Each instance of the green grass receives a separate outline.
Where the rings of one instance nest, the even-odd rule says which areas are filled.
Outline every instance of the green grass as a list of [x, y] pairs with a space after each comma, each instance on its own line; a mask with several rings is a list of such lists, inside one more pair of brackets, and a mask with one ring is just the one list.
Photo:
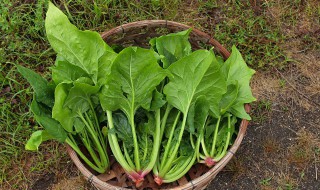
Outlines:
[[[53, 2], [61, 8], [73, 23], [81, 29], [94, 30], [100, 32], [125, 23], [147, 19], [163, 19], [172, 20], [192, 25], [210, 34], [229, 49], [233, 44], [239, 48], [248, 64], [257, 69], [267, 69], [273, 66], [282, 68], [289, 64], [290, 58], [286, 56], [282, 45], [286, 41], [297, 37], [298, 35], [284, 32], [286, 27], [295, 27], [299, 25], [299, 14], [307, 15], [311, 19], [319, 19], [320, 13], [320, 8], [308, 2], [301, 7], [301, 0], [265, 1], [258, 5], [254, 5], [250, 0], [209, 1], [155, 0], [148, 1], [144, 0], [140, 1], [122, 0], [123, 1], [97, 0], [93, 1], [77, 0], [71, 1], [61, 0]], [[17, 73], [15, 65], [19, 64], [24, 65], [40, 73], [48, 79], [50, 79], [49, 67], [54, 64], [55, 54], [49, 45], [45, 36], [44, 21], [47, 4], [46, 0], [21, 1], [4, 0], [0, 2], [0, 82], [1, 87], [0, 92], [0, 186], [9, 187], [13, 189], [31, 187], [30, 175], [43, 173], [51, 167], [58, 168], [61, 155], [65, 157], [65, 154], [59, 153], [57, 143], [42, 145], [40, 153], [32, 153], [24, 151], [24, 144], [32, 132], [38, 128], [28, 110], [32, 94], [32, 90], [28, 86], [27, 82]], [[315, 42], [316, 36], [308, 33], [303, 35], [303, 43], [310, 49], [319, 49], [319, 43], [309, 43]], [[262, 109], [270, 109], [270, 102], [261, 102], [258, 106]], [[26, 168], [23, 162], [28, 157], [32, 158], [31, 166]], [[43, 152], [48, 152], [53, 155], [50, 159], [43, 156]], [[280, 13], [275, 12], [275, 8], [280, 8]], [[275, 19], [271, 14], [277, 14]]]

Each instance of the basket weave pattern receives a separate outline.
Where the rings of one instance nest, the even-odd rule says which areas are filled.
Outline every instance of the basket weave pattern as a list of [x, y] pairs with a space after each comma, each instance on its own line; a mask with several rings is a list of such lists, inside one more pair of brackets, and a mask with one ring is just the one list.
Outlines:
[[[145, 20], [122, 25], [112, 29], [101, 34], [102, 38], [110, 45], [114, 44], [119, 45], [127, 46], [131, 45], [143, 47], [149, 47], [148, 43], [151, 38], [170, 33], [185, 30], [190, 28], [190, 26], [171, 21], [161, 20]], [[205, 188], [225, 166], [230, 160], [239, 147], [247, 129], [248, 121], [242, 119], [237, 137], [234, 143], [227, 153], [211, 170], [202, 164], [195, 164], [186, 175], [177, 181], [172, 183], [159, 186], [154, 182], [152, 174], [148, 174], [145, 178], [143, 185], [138, 189], [162, 189], [185, 190], [193, 189], [200, 190]], [[67, 146], [68, 153], [72, 160], [80, 171], [91, 184], [98, 189], [105, 190], [115, 190], [136, 189], [133, 182], [128, 177], [118, 163], [110, 155], [110, 162], [111, 166], [109, 171], [103, 174], [98, 174], [93, 171], [82, 162], [71, 147]], [[213, 46], [215, 51], [226, 59], [230, 56], [230, 53], [218, 42], [207, 34], [197, 29], [193, 29], [189, 39], [193, 49], [199, 49], [206, 45]], [[248, 113], [250, 110], [250, 106], [245, 104], [245, 109]]]

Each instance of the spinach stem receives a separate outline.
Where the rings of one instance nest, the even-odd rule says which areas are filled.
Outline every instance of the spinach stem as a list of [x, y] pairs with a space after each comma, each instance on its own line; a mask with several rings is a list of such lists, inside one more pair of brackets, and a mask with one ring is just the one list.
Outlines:
[[190, 142], [192, 146], [193, 149], [195, 149], [195, 146], [193, 136], [191, 132], [190, 134]]
[[217, 156], [213, 159], [216, 161], [219, 161], [226, 153], [227, 152], [227, 148], [228, 148], [231, 136], [231, 130], [230, 132], [231, 126], [231, 120], [230, 122], [231, 118], [231, 116], [229, 113], [228, 118], [228, 130], [227, 130], [228, 132], [226, 141], [224, 147], [223, 151]]
[[162, 178], [165, 180], [169, 180], [174, 178], [183, 172], [190, 163], [190, 161], [191, 163], [195, 154], [194, 154], [190, 156], [184, 161], [183, 160], [183, 164], [174, 171], [173, 170], [172, 168], [167, 174], [164, 174], [166, 175]]
[[[129, 164], [128, 164], [121, 151], [118, 140], [115, 134], [113, 133], [108, 133], [108, 138], [110, 146], [111, 149], [114, 155], [119, 163], [123, 168], [126, 171], [131, 174], [131, 173], [135, 173], [138, 175], [134, 170], [134, 168], [131, 168]], [[112, 112], [110, 111], [106, 111], [107, 113], [108, 124], [110, 129], [113, 129], [114, 127], [113, 123]]]
[[104, 154], [107, 155], [106, 140], [104, 140], [104, 137], [101, 130], [97, 116], [95, 113], [95, 112], [94, 108], [90, 99], [89, 98], [89, 103], [92, 113], [94, 117], [96, 128], [96, 129], [98, 132], [98, 137], [102, 146], [103, 146]]
[[160, 165], [160, 170], [162, 170], [164, 166], [164, 164], [166, 164], [168, 154], [171, 147], [170, 144], [171, 146], [171, 141], [172, 141], [175, 129], [176, 126], [179, 120], [180, 114], [181, 112], [179, 111], [172, 126], [169, 137], [168, 141], [165, 147], [164, 155], [163, 155], [161, 164]]
[[164, 116], [163, 117], [161, 122], [161, 126], [160, 129], [161, 127], [160, 141], [162, 140], [163, 135], [166, 124], [167, 119], [169, 115], [169, 114], [173, 107], [169, 104], [167, 104], [167, 105]]
[[200, 157], [201, 159], [205, 159], [206, 157], [206, 156], [200, 153]]
[[145, 147], [144, 154], [142, 159], [144, 162], [147, 156], [148, 150], [148, 138], [149, 137], [145, 136]]
[[180, 142], [181, 142], [185, 127], [187, 118], [187, 114], [184, 114], [183, 120], [181, 126], [180, 132], [178, 138], [178, 140], [174, 147], [174, 149], [170, 156], [168, 162], [167, 160], [162, 170], [160, 171], [159, 176], [162, 177], [167, 173], [171, 166], [173, 161], [175, 158], [178, 152], [178, 150], [180, 146]]
[[101, 160], [104, 166], [108, 166], [107, 154], [106, 156], [105, 153], [102, 147], [101, 148], [101, 144], [96, 135], [94, 131], [94, 128], [90, 119], [87, 113], [85, 112], [84, 114], [86, 118], [84, 118], [83, 114], [80, 112], [78, 112], [78, 114], [80, 118], [87, 127], [86, 129], [87, 129], [93, 140], [99, 154]]
[[[208, 122], [204, 123], [202, 127], [200, 128], [200, 132], [198, 132], [199, 134], [197, 141], [197, 145], [195, 149], [196, 153], [197, 160], [199, 161], [200, 159], [200, 143], [203, 144], [200, 142], [204, 141], [204, 129], [206, 125], [207, 127], [207, 123]], [[207, 116], [205, 120], [207, 120], [208, 117]], [[205, 151], [207, 152], [206, 149]], [[205, 147], [205, 144], [204, 145]]]
[[90, 154], [92, 158], [96, 164], [97, 165], [103, 167], [103, 164], [98, 160], [100, 159], [98, 159], [96, 154], [92, 148], [91, 144], [90, 146], [90, 141], [87, 133], [86, 130], [84, 130], [79, 134], [81, 137], [81, 139], [84, 145]]
[[132, 160], [129, 155], [126, 147], [124, 142], [123, 141], [123, 146], [125, 157], [127, 161], [130, 166], [130, 167], [135, 168], [134, 164], [133, 164]]
[[101, 168], [94, 165], [82, 152], [76, 144], [76, 143], [72, 141], [69, 137], [67, 137], [65, 142], [70, 146], [71, 146], [76, 153], [84, 160], [86, 164], [88, 164], [91, 168], [100, 173], [104, 173], [105, 172], [105, 168]]
[[187, 160], [190, 160], [190, 161], [187, 161], [185, 162], [188, 163], [183, 165], [186, 167], [180, 167], [182, 168], [169, 175], [164, 177], [163, 180], [164, 183], [169, 183], [175, 181], [179, 179], [186, 174], [186, 172], [190, 170], [190, 169], [193, 165], [196, 159], [196, 153], [194, 153], [192, 157], [191, 156], [191, 161], [189, 157], [189, 159]]
[[155, 164], [158, 158], [160, 143], [161, 143], [160, 136], [160, 120], [161, 118], [160, 113], [160, 109], [158, 109], [155, 114], [156, 116], [156, 128], [154, 136], [154, 141], [149, 163], [145, 168], [142, 174], [140, 175], [145, 175], [149, 172], [151, 171]]
[[202, 149], [205, 155], [205, 157], [209, 157], [210, 156], [207, 150], [204, 140], [204, 138], [201, 138], [201, 143]]
[[[179, 179], [187, 173], [190, 169], [194, 163], [197, 157], [197, 153], [200, 147], [200, 144], [201, 138], [198, 138], [196, 143], [195, 152], [194, 152], [192, 157], [189, 157], [189, 158], [179, 169], [172, 173], [169, 172], [164, 175], [166, 176], [163, 176], [163, 182], [165, 183], [169, 183], [175, 181]], [[204, 124], [203, 128], [205, 126]]]
[[216, 143], [218, 131], [220, 123], [221, 117], [220, 115], [216, 124], [214, 135], [212, 142], [212, 145], [210, 155], [212, 157], [214, 157]]
[[134, 110], [131, 110], [130, 120], [131, 128], [133, 136], [134, 152], [134, 161], [136, 168], [137, 171], [140, 171], [141, 169], [140, 165], [139, 150], [139, 146], [137, 141], [137, 137], [135, 128], [134, 117]]

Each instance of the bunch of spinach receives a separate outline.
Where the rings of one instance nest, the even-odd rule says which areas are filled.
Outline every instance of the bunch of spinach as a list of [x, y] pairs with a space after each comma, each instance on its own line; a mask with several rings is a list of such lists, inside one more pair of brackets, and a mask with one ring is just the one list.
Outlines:
[[[46, 16], [45, 26], [48, 39], [52, 47], [58, 53], [55, 66], [51, 68], [53, 81], [49, 83], [39, 75], [32, 71], [19, 65], [18, 70], [28, 81], [34, 89], [34, 97], [30, 107], [33, 113], [35, 118], [44, 129], [33, 133], [25, 146], [27, 150], [37, 150], [42, 141], [53, 139], [69, 144], [78, 154], [91, 168], [100, 173], [104, 173], [109, 166], [109, 162], [107, 152], [106, 127], [102, 128], [99, 126], [101, 122], [97, 113], [102, 112], [98, 96], [101, 87], [105, 82], [105, 76], [109, 71], [109, 66], [116, 55], [112, 49], [103, 41], [98, 33], [90, 31], [81, 31], [71, 24], [66, 16], [56, 7], [51, 2]], [[90, 157], [87, 157], [80, 147], [83, 146]]]
[[162, 91], [166, 98], [167, 103], [164, 110], [164, 116], [162, 117], [161, 130], [167, 132], [163, 137], [161, 133], [163, 147], [160, 148], [157, 162], [152, 170], [155, 175], [155, 181], [159, 184], [172, 182], [180, 178], [185, 175], [197, 159], [199, 163], [204, 163], [210, 167], [220, 160], [226, 153], [228, 146], [231, 144], [232, 136], [236, 131], [235, 126], [237, 118], [250, 120], [250, 116], [244, 111], [244, 104], [254, 101], [249, 84], [251, 76], [254, 74], [254, 70], [248, 68], [238, 50], [233, 46], [231, 55], [224, 63], [221, 57], [216, 57], [212, 50], [199, 50], [192, 52], [188, 38], [189, 30], [178, 33], [160, 37], [151, 40], [150, 43], [155, 51], [159, 53], [163, 67], [168, 69], [168, 80], [166, 80]]
[[151, 48], [127, 47], [117, 53], [103, 41], [99, 34], [95, 32], [78, 30], [57, 7], [50, 2], [45, 25], [48, 39], [57, 56], [55, 65], [51, 68], [53, 81], [48, 82], [35, 72], [21, 66], [17, 66], [19, 71], [30, 83], [34, 90], [34, 97], [30, 107], [36, 120], [44, 129], [33, 133], [26, 145], [26, 149], [37, 150], [42, 141], [53, 139], [69, 144], [90, 167], [100, 173], [105, 172], [109, 165], [107, 146], [109, 145], [113, 155], [128, 175], [138, 186], [142, 184], [145, 176], [152, 171], [157, 184], [173, 182], [184, 176], [194, 164], [199, 162], [211, 167], [225, 155], [237, 131], [237, 119], [251, 119], [244, 109], [244, 104], [254, 101], [249, 84], [254, 71], [247, 66], [238, 50], [234, 46], [230, 57], [224, 62], [222, 58], [215, 55], [212, 49], [192, 51], [191, 45], [188, 39], [191, 29], [150, 39]]

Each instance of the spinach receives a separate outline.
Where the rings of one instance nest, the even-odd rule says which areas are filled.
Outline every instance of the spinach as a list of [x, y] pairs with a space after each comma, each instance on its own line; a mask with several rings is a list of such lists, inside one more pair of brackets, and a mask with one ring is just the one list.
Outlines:
[[[208, 119], [214, 122], [209, 122], [203, 130], [204, 136], [201, 137], [201, 147], [198, 154], [198, 161], [205, 164], [210, 167], [214, 166], [226, 153], [232, 136], [235, 132], [234, 128], [236, 123], [236, 117], [238, 118], [250, 120], [250, 116], [245, 112], [244, 105], [245, 103], [249, 103], [255, 100], [255, 99], [252, 95], [251, 89], [249, 85], [250, 80], [255, 71], [247, 67], [240, 53], [235, 46], [233, 46], [231, 55], [220, 68], [223, 77], [227, 83], [227, 92], [223, 95], [221, 100], [219, 103], [219, 114], [211, 115]], [[225, 141], [226, 140], [224, 144], [220, 142], [222, 137]], [[226, 130], [230, 132], [221, 132]]]
[[[226, 85], [225, 81], [219, 77], [220, 73], [218, 63], [213, 62], [214, 56], [211, 51], [203, 50], [198, 50], [168, 66], [168, 70], [170, 71], [169, 79], [169, 83], [165, 85], [163, 91], [166, 96], [168, 103], [182, 112], [183, 116], [178, 138], [176, 144], [168, 143], [165, 152], [169, 150], [173, 146], [173, 150], [168, 156], [166, 153], [160, 162], [160, 167], [154, 170], [157, 177], [164, 180], [164, 182], [169, 182], [177, 180], [176, 178], [169, 178], [165, 175], [173, 168], [173, 162], [176, 157], [184, 133], [189, 110], [195, 103], [200, 96], [205, 96], [208, 101], [212, 112], [217, 112], [218, 108], [218, 103], [225, 92], [224, 88]], [[192, 165], [190, 167], [185, 168], [185, 171], [176, 174], [186, 173]], [[195, 151], [193, 155], [197, 155]]]
[[[140, 147], [138, 141], [138, 137], [145, 136], [144, 132], [138, 133], [135, 121], [134, 120], [136, 112], [139, 108], [150, 110], [152, 98], [157, 85], [159, 85], [166, 75], [166, 72], [159, 66], [152, 50], [145, 49], [137, 47], [129, 47], [122, 50], [114, 60], [111, 69], [111, 73], [108, 77], [106, 84], [102, 88], [100, 95], [99, 95], [102, 107], [107, 112], [109, 128], [112, 129], [116, 127], [113, 122], [113, 111], [121, 110], [126, 116], [131, 127], [132, 141], [128, 143], [124, 142], [124, 154], [121, 150], [119, 144], [117, 135], [114, 133], [109, 133], [109, 142], [113, 153], [120, 164], [126, 171], [132, 179], [136, 182], [137, 186], [141, 183], [145, 175], [150, 172], [155, 163], [160, 142], [160, 112], [159, 108], [153, 112], [153, 119], [157, 121], [154, 127], [155, 132], [153, 136], [154, 141], [149, 160], [146, 164], [141, 165], [140, 154]], [[133, 161], [126, 153], [126, 148], [128, 148], [133, 141]], [[115, 129], [116, 134], [120, 129]], [[118, 132], [118, 136], [122, 134]]]
[[[182, 177], [196, 163], [203, 163], [210, 167], [224, 157], [233, 140], [233, 135], [237, 133], [236, 126], [239, 119], [251, 119], [244, 109], [244, 104], [254, 101], [249, 84], [251, 78], [255, 71], [247, 67], [245, 62], [237, 48], [233, 45], [231, 56], [225, 61], [220, 57], [215, 55], [212, 49], [208, 50], [204, 49], [193, 51], [188, 39], [192, 29], [150, 39], [151, 48], [130, 47], [114, 46], [116, 52], [95, 32], [78, 30], [59, 9], [49, 2], [49, 7], [46, 18], [45, 25], [48, 40], [57, 54], [55, 65], [51, 67], [53, 81], [49, 82], [33, 71], [18, 65], [18, 70], [28, 81], [34, 89], [34, 96], [30, 108], [39, 124], [44, 128], [33, 133], [24, 147], [29, 150], [37, 150], [42, 141], [55, 140], [66, 143], [71, 146], [87, 165], [99, 173], [105, 172], [110, 166], [106, 147], [110, 147], [112, 154], [128, 175], [135, 183], [137, 187], [141, 185], [146, 175], [152, 170], [155, 182], [159, 184], [172, 182]], [[83, 147], [86, 153], [82, 152]]]
[[[33, 133], [25, 146], [27, 150], [37, 150], [42, 141], [53, 139], [69, 144], [78, 154], [91, 168], [100, 173], [104, 173], [109, 166], [109, 162], [107, 152], [107, 143], [105, 129], [100, 127], [100, 123], [96, 114], [101, 108], [98, 98], [98, 93], [101, 87], [105, 82], [105, 77], [110, 71], [111, 63], [116, 54], [102, 39], [98, 33], [89, 31], [81, 31], [69, 22], [67, 18], [59, 9], [49, 2], [49, 6], [46, 18], [45, 25], [48, 39], [52, 47], [58, 53], [55, 65], [52, 69], [52, 77], [54, 84], [49, 83], [38, 74], [28, 69], [18, 65], [18, 70], [29, 82], [34, 90], [34, 98], [30, 107], [36, 120], [44, 129]], [[80, 150], [80, 146], [85, 147], [90, 156], [90, 158]]]

